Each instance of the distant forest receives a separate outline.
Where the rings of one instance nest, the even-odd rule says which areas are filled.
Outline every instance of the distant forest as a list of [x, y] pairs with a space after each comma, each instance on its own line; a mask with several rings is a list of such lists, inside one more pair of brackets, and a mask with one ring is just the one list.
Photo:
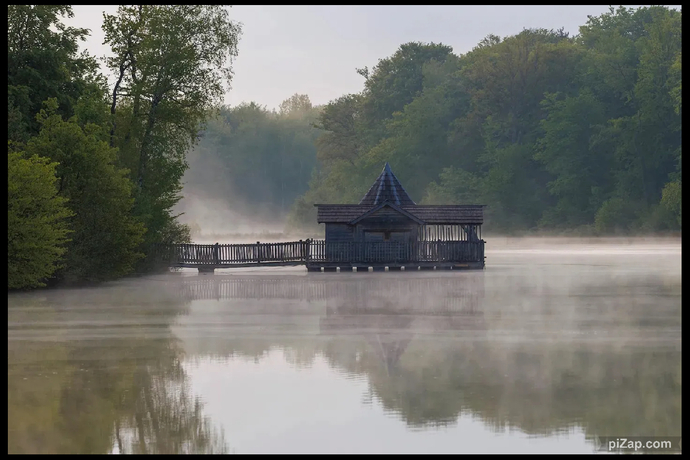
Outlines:
[[575, 38], [560, 30], [529, 29], [510, 37], [488, 36], [469, 53], [459, 56], [444, 44], [407, 43], [372, 68], [355, 69], [363, 77], [364, 91], [343, 96], [323, 106], [312, 107], [307, 95], [293, 95], [275, 113], [253, 103], [223, 108], [220, 117], [209, 124], [191, 158], [186, 178], [190, 184], [213, 184], [208, 188], [250, 206], [268, 207], [279, 216], [287, 213], [288, 229], [304, 229], [316, 225], [314, 203], [358, 203], [387, 161], [417, 204], [486, 204], [487, 231], [503, 233], [537, 231], [589, 235], [679, 232], [681, 225], [681, 11], [656, 6], [636, 9], [621, 8], [588, 20]]
[[374, 68], [352, 69], [364, 78], [361, 93], [345, 95], [322, 106], [313, 106], [307, 95], [293, 94], [275, 112], [249, 102], [232, 108], [222, 106], [242, 30], [225, 7], [209, 5], [121, 5], [115, 15], [104, 15], [103, 32], [113, 54], [102, 63], [114, 77], [114, 84], [104, 77], [98, 61], [78, 48], [90, 31], [66, 26], [61, 18], [74, 15], [69, 5], [9, 5], [8, 14], [8, 288], [22, 289], [60, 282], [96, 282], [152, 270], [148, 256], [153, 243], [191, 242], [193, 228], [181, 223], [177, 210], [186, 186], [255, 209], [285, 221], [288, 230], [302, 231], [316, 226], [314, 203], [357, 203], [387, 161], [410, 194], [419, 204], [486, 204], [486, 231], [497, 233], [536, 231], [599, 235], [681, 231], [681, 12], [665, 7], [619, 8], [589, 20], [573, 38], [562, 30], [528, 29], [512, 37], [487, 36], [472, 51], [459, 56], [444, 44], [405, 43], [391, 56], [380, 60]]

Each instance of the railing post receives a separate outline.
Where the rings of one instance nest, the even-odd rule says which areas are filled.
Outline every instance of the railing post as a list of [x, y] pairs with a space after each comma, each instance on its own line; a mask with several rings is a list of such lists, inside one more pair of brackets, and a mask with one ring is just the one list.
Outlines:
[[219, 264], [219, 244], [220, 243], [216, 242], [213, 249], [214, 264], [217, 265]]
[[261, 259], [260, 254], [260, 243], [261, 242], [257, 241], [257, 263], [260, 263]]

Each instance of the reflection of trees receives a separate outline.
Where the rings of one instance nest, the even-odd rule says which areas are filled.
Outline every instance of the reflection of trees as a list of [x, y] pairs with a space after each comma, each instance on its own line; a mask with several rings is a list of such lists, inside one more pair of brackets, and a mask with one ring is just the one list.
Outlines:
[[[243, 287], [236, 281], [205, 279], [206, 286], [226, 293], [217, 297], [220, 310], [250, 312], [254, 307], [252, 299], [273, 291], [261, 307], [282, 319], [259, 334], [220, 340], [208, 339], [200, 352], [227, 356], [242, 355], [259, 359], [269, 350], [277, 347], [293, 355], [324, 356], [331, 366], [352, 374], [367, 375], [372, 392], [386, 409], [397, 413], [412, 427], [454, 423], [461, 414], [478, 417], [497, 430], [510, 426], [539, 436], [581, 425], [589, 436], [679, 435], [680, 425], [680, 340], [679, 309], [680, 281], [649, 275], [590, 273], [562, 276], [552, 267], [533, 274], [487, 278], [473, 278], [421, 276], [330, 276], [267, 280], [255, 279]], [[286, 335], [280, 327], [309, 311], [319, 315], [318, 332]], [[284, 300], [280, 297], [281, 282], [288, 286]]]
[[190, 394], [182, 364], [183, 352], [169, 330], [169, 324], [187, 305], [177, 300], [169, 285], [153, 288], [149, 285], [120, 283], [108, 288], [52, 291], [50, 304], [33, 296], [10, 297], [8, 341], [8, 451], [20, 453], [107, 453], [113, 450], [129, 453], [210, 453], [225, 451], [224, 435], [216, 431], [203, 413], [203, 405]]
[[377, 366], [368, 366], [366, 370], [375, 392], [386, 408], [398, 410], [407, 422], [414, 426], [447, 422], [464, 413], [478, 417], [497, 429], [512, 426], [533, 434], [549, 434], [574, 424], [582, 425], [588, 433], [603, 435], [645, 435], [678, 434], [680, 415], [680, 353], [667, 352], [619, 351], [583, 346], [576, 350], [566, 346], [518, 346], [495, 344], [458, 344], [454, 346], [436, 347], [414, 343], [409, 347], [399, 365], [399, 373], [389, 376]]
[[[437, 332], [444, 327], [457, 330], [456, 340], [434, 340], [434, 336], [417, 335], [399, 359], [394, 373], [388, 372], [372, 347], [358, 349], [361, 354], [356, 361], [341, 354], [330, 355], [328, 351], [341, 348], [338, 343], [325, 348], [332, 364], [352, 372], [366, 372], [374, 392], [387, 409], [397, 411], [412, 426], [434, 425], [452, 422], [463, 413], [481, 418], [496, 429], [512, 426], [533, 434], [548, 434], [575, 424], [583, 426], [589, 435], [680, 435], [680, 361], [679, 342], [666, 341], [664, 345], [642, 343], [650, 316], [656, 316], [671, 334], [675, 331], [668, 318], [678, 318], [678, 286], [665, 284], [647, 275], [645, 283], [649, 291], [639, 287], [639, 279], [598, 279], [598, 289], [608, 282], [616, 290], [621, 290], [621, 282], [635, 283], [626, 296], [605, 294], [605, 302], [592, 302], [597, 289], [564, 285], [566, 294], [555, 289], [547, 296], [530, 295], [531, 285], [514, 286], [513, 282], [494, 292], [494, 299], [504, 304], [483, 301], [480, 311], [468, 316], [460, 312], [438, 319]], [[350, 316], [342, 314], [343, 322], [373, 324], [365, 314]], [[521, 300], [512, 298], [515, 286], [522, 290]], [[603, 311], [580, 313], [598, 304]], [[509, 337], [513, 331], [527, 331], [517, 337]], [[472, 340], [461, 340], [471, 332], [476, 333]], [[587, 296], [572, 297], [574, 292], [587, 292]], [[525, 299], [531, 299], [532, 305], [520, 305]], [[583, 333], [584, 337], [573, 336], [572, 331]], [[607, 342], [607, 331], [615, 340]], [[425, 321], [424, 316], [417, 316], [415, 321]], [[655, 294], [641, 298], [642, 292]]]

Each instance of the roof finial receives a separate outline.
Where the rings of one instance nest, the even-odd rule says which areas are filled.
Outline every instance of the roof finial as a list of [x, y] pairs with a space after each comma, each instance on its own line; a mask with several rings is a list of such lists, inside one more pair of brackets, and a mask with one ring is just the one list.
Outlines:
[[359, 203], [362, 205], [368, 205], [375, 206], [385, 201], [389, 201], [399, 206], [404, 206], [415, 205], [414, 201], [408, 195], [393, 173], [388, 162], [386, 162], [380, 175]]

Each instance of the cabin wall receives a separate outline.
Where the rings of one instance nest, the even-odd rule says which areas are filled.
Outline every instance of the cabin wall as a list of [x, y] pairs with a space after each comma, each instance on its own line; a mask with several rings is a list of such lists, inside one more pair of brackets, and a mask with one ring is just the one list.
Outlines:
[[354, 241], [354, 227], [344, 223], [325, 223], [325, 238], [326, 242], [349, 242]]
[[384, 233], [390, 233], [389, 241], [413, 241], [417, 233], [418, 224], [395, 210], [387, 207], [385, 207], [356, 223], [355, 232], [355, 240], [360, 241], [365, 241], [365, 233], [370, 232], [370, 237], [366, 239], [374, 241], [379, 240], [384, 241]]

